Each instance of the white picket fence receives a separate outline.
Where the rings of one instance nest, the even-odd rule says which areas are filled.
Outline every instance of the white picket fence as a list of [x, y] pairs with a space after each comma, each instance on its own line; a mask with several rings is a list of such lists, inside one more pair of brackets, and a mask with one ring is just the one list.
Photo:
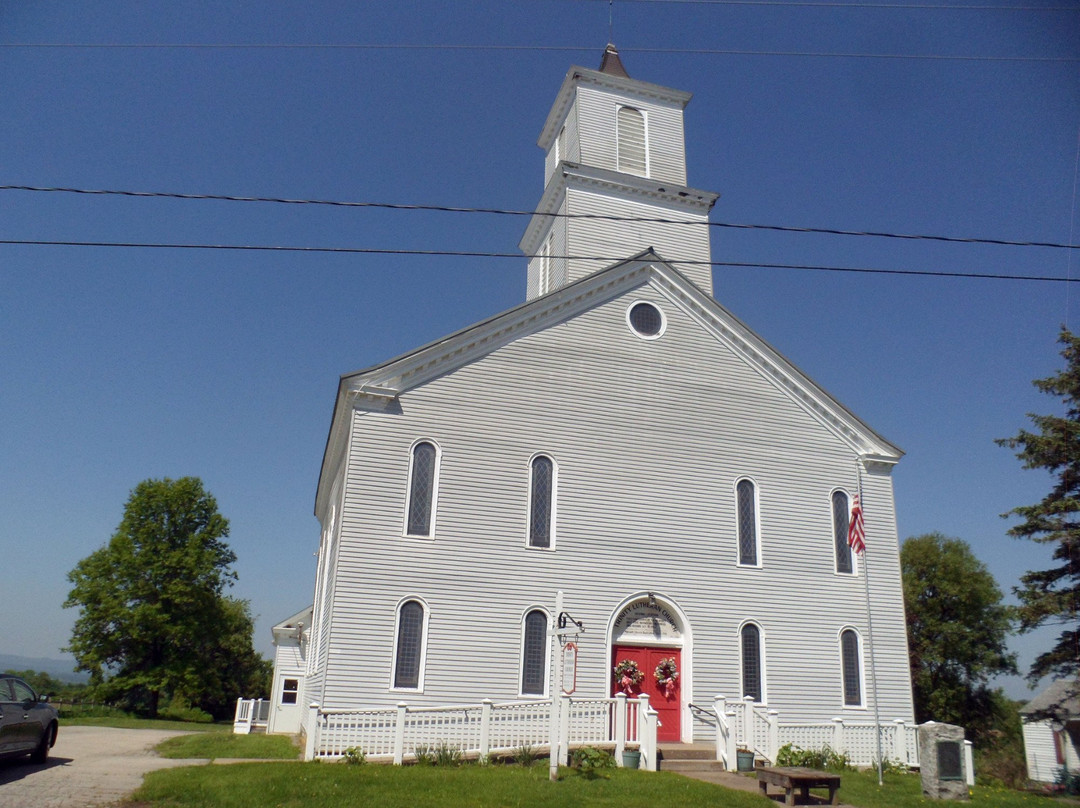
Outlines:
[[846, 756], [851, 764], [857, 766], [873, 766], [878, 760], [878, 735], [882, 759], [909, 767], [919, 766], [917, 727], [900, 719], [878, 725], [873, 722], [854, 722], [839, 717], [823, 722], [782, 722], [778, 711], [755, 705], [752, 699], [730, 700], [721, 695], [714, 698], [711, 709], [695, 708], [694, 717], [715, 727], [717, 759], [730, 769], [735, 768], [737, 750], [745, 749], [770, 763], [775, 763], [780, 748], [788, 744], [806, 750], [820, 750], [826, 747]]
[[[539, 754], [548, 751], [551, 741], [551, 700], [497, 702], [487, 699], [475, 704], [418, 708], [401, 701], [393, 708], [363, 709], [324, 709], [312, 703], [305, 722], [307, 760], [342, 758], [348, 749], [360, 749], [368, 760], [400, 764], [416, 760], [418, 747], [432, 749], [444, 745], [468, 756], [506, 755], [528, 746]], [[716, 759], [733, 771], [737, 766], [737, 752], [746, 749], [768, 764], [776, 764], [779, 749], [788, 743], [803, 750], [820, 750], [826, 747], [846, 756], [853, 766], [875, 766], [880, 752], [883, 760], [908, 767], [919, 767], [918, 727], [901, 719], [880, 723], [851, 721], [839, 717], [820, 722], [783, 722], [777, 710], [754, 704], [752, 699], [739, 700], [716, 696], [708, 707], [689, 705], [693, 721], [705, 724], [715, 736]], [[656, 730], [659, 722], [645, 695], [633, 699], [620, 694], [610, 698], [562, 697], [558, 738], [563, 764], [570, 748], [589, 745], [613, 749], [619, 766], [624, 748], [640, 750], [642, 769], [658, 769]], [[245, 725], [255, 725], [261, 703], [252, 701], [238, 705], [236, 727], [245, 726], [242, 716], [253, 716]], [[969, 776], [972, 771], [970, 745], [965, 744]]]
[[234, 719], [233, 734], [249, 734], [254, 729], [260, 729], [265, 730], [268, 723], [270, 704], [270, 700], [256, 699], [248, 699], [238, 698]]
[[[520, 701], [500, 703], [487, 699], [477, 704], [433, 707], [413, 707], [402, 701], [392, 709], [323, 709], [317, 704], [310, 705], [306, 727], [305, 760], [341, 758], [349, 748], [360, 749], [368, 760], [402, 763], [416, 759], [417, 748], [445, 745], [469, 756], [511, 754], [525, 746], [542, 753], [551, 746], [551, 700]], [[648, 697], [630, 698], [620, 694], [610, 698], [579, 698], [563, 695], [560, 715], [559, 744], [564, 756], [571, 747], [586, 745], [612, 747], [619, 766], [624, 748], [637, 748], [641, 753], [641, 768], [657, 769], [656, 738], [657, 712], [648, 705]]]

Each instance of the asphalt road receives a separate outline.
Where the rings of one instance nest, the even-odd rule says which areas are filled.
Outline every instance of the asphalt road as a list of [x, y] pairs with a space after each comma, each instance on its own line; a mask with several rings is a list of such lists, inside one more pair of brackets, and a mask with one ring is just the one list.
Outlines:
[[0, 761], [0, 808], [89, 808], [106, 805], [128, 795], [140, 786], [144, 773], [157, 769], [208, 762], [159, 758], [151, 750], [164, 739], [185, 733], [176, 731], [95, 727], [66, 727], [61, 725], [58, 739], [45, 766], [31, 764], [28, 758]]

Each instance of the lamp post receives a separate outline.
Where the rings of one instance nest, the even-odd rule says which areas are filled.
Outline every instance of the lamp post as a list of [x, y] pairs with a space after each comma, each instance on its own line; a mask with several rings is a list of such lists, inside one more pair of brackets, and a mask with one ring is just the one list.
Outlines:
[[565, 752], [561, 747], [560, 735], [562, 699], [564, 688], [564, 662], [560, 653], [568, 635], [584, 632], [583, 623], [575, 619], [563, 610], [563, 593], [560, 589], [556, 594], [555, 612], [556, 618], [550, 633], [552, 637], [552, 657], [555, 669], [555, 681], [552, 690], [552, 702], [550, 716], [549, 749], [549, 779], [553, 782], [558, 780], [558, 765]]

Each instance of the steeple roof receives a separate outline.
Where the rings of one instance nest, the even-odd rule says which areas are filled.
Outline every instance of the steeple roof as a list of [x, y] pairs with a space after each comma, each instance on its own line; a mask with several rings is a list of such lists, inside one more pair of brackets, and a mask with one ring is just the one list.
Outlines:
[[626, 78], [630, 78], [619, 56], [617, 49], [612, 43], [608, 43], [603, 54], [599, 72], [615, 76]]

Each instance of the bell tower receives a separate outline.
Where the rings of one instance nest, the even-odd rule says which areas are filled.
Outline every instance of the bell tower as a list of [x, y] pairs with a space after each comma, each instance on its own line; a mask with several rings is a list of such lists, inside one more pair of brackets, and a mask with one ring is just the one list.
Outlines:
[[[533, 299], [651, 247], [709, 295], [713, 295], [707, 215], [719, 194], [687, 187], [683, 112], [692, 94], [629, 78], [614, 45], [607, 45], [599, 71], [574, 66], [568, 71], [537, 142], [545, 153], [545, 189], [519, 245], [528, 256], [527, 299]], [[694, 223], [689, 225], [648, 221], [659, 219]]]

